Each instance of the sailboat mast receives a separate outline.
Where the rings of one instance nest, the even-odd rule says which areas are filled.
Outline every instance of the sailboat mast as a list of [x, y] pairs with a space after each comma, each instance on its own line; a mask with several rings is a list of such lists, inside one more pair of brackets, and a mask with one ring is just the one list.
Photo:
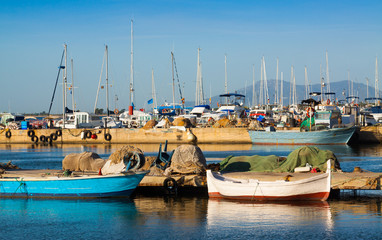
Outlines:
[[297, 99], [296, 86], [295, 71], [293, 71], [293, 105], [295, 105], [296, 107], [297, 103]]
[[195, 105], [199, 105], [200, 103], [200, 99], [201, 101], [200, 96], [200, 48], [198, 48], [198, 52], [197, 65], [197, 75], [196, 86], [196, 90], [195, 95], [196, 93], [195, 101]]
[[73, 59], [71, 59], [71, 74], [72, 82], [71, 86], [72, 102], [72, 108], [74, 113], [75, 111], [75, 107], [76, 107], [74, 99], [74, 77], [73, 77], [74, 75], [73, 71], [74, 71]]
[[203, 79], [202, 70], [202, 66], [200, 62], [200, 82], [199, 86], [200, 90], [200, 96], [199, 96], [201, 104], [206, 104], [204, 97]]
[[[323, 94], [324, 80], [322, 74], [322, 66], [320, 63], [320, 79], [321, 83], [320, 81], [321, 89], [321, 104], [323, 101]], [[349, 93], [350, 95], [350, 92]]]
[[134, 104], [134, 73], [133, 56], [133, 20], [131, 20], [131, 64], [130, 69], [131, 67], [130, 82], [130, 106], [133, 106]]
[[367, 90], [367, 98], [369, 98], [369, 80], [366, 76]]
[[172, 68], [172, 84], [173, 100], [173, 109], [175, 109], [175, 85], [174, 70], [174, 56], [173, 52], [171, 52]]
[[103, 72], [104, 65], [105, 61], [106, 51], [104, 53], [103, 60], [102, 64], [101, 71], [99, 78], [99, 82], [97, 90], [96, 98], [94, 107], [94, 111], [92, 112], [96, 113], [97, 104], [98, 100], [99, 92], [101, 87], [101, 83]]
[[265, 63], [265, 59], [263, 55], [263, 63], [264, 79], [264, 90], [265, 104], [269, 104], [269, 99], [270, 101], [268, 90], [267, 81], [266, 68]]
[[228, 88], [227, 73], [227, 57], [225, 54], [225, 94], [228, 94]]
[[263, 56], [261, 59], [261, 68], [260, 70], [261, 74], [260, 85], [260, 89], [259, 104], [262, 105], [264, 104], [263, 99], [264, 101], [264, 85], [263, 70]]
[[281, 91], [280, 95], [282, 95], [280, 97], [281, 109], [283, 109], [283, 72], [281, 72]]
[[154, 71], [152, 68], [152, 91], [153, 107], [153, 112], [154, 114], [154, 110], [157, 106], [156, 97], [155, 85], [154, 78]]
[[309, 91], [309, 86], [307, 74], [307, 68], [305, 65], [305, 99], [308, 99]]
[[293, 64], [291, 67], [291, 74], [290, 85], [289, 100], [289, 108], [292, 103], [292, 96], [293, 80]]
[[63, 73], [63, 128], [65, 128], [66, 112], [66, 96], [67, 78], [67, 45], [65, 44], [64, 43], [65, 60], [65, 67]]
[[375, 71], [375, 97], [378, 98], [379, 98], [379, 87], [378, 72], [378, 60], [376, 56]]
[[330, 85], [329, 71], [328, 60], [328, 53], [326, 50], [326, 70], [327, 86], [327, 92], [331, 92]]
[[253, 86], [252, 91], [253, 89], [252, 96], [252, 107], [256, 106], [255, 105], [255, 66], [253, 63]]
[[279, 58], [277, 58], [277, 62], [276, 75], [276, 79], [275, 94], [275, 104], [278, 104], [279, 90], [278, 76], [279, 74]]
[[[108, 48], [107, 44], [105, 49], [106, 53], [106, 104], [107, 112], [107, 116], [109, 116], [109, 102], [108, 87], [109, 87], [108, 80]], [[106, 120], [105, 123], [106, 125]]]

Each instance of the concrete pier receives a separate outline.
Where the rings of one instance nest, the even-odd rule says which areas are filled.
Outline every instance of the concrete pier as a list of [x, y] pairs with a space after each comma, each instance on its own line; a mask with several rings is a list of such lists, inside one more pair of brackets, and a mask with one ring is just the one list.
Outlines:
[[[53, 134], [57, 135], [57, 139], [51, 141], [54, 143], [79, 144], [130, 143], [163, 143], [166, 139], [170, 143], [179, 143], [179, 144], [192, 142], [195, 136], [198, 144], [202, 144], [206, 143], [211, 144], [233, 143], [248, 144], [252, 143], [246, 128], [193, 128], [191, 131], [174, 128], [164, 129], [148, 129], [150, 130], [140, 129], [117, 128], [115, 129], [46, 129], [24, 130], [0, 130], [0, 143], [5, 144], [24, 144], [35, 143], [30, 135], [35, 135], [38, 139], [37, 143], [41, 144], [41, 136], [47, 137]], [[110, 137], [109, 141], [106, 137], [107, 133]]]

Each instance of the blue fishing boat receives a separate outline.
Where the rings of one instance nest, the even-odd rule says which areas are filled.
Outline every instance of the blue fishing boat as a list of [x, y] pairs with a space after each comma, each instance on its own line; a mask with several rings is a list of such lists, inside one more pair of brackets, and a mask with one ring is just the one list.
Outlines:
[[133, 172], [131, 171], [113, 175], [69, 175], [71, 176], [58, 175], [54, 176], [49, 170], [16, 170], [12, 171], [8, 171], [0, 177], [0, 197], [63, 197], [88, 198], [111, 197], [128, 197], [136, 188], [148, 171], [140, 172]]
[[253, 130], [248, 131], [253, 144], [286, 145], [336, 145], [347, 144], [353, 135], [357, 127], [350, 127], [348, 128], [338, 128], [315, 131], [310, 131], [306, 132], [297, 130], [296, 131], [292, 130], [263, 131]]

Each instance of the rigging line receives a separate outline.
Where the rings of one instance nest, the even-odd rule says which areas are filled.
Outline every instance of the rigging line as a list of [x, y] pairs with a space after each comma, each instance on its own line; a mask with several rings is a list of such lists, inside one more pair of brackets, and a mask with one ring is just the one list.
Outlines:
[[96, 110], [98, 99], [100, 89], [101, 85], [101, 82], [103, 73], [104, 63], [105, 63], [106, 49], [104, 53], [103, 60], [101, 70], [100, 76], [99, 78], [99, 82], [97, 90], [96, 98], [94, 108], [94, 112], [95, 114]]
[[257, 180], [257, 184], [254, 192], [251, 198], [251, 200], [254, 200], [256, 193], [258, 186], [259, 188], [259, 183]]
[[58, 72], [55, 85], [52, 98], [51, 101], [48, 113], [49, 116], [50, 114], [50, 113], [54, 99], [55, 94], [56, 90], [59, 77], [62, 66], [63, 58], [64, 58], [64, 54], [65, 50], [63, 50], [63, 51], [60, 63]]
[[176, 76], [178, 82], [178, 86], [180, 94], [180, 98], [183, 99], [181, 88], [179, 78], [177, 69], [176, 64], [175, 57], [173, 56], [174, 61], [174, 65]]
[[[15, 180], [20, 183], [18, 187], [15, 191], [14, 193], [15, 195], [20, 188], [20, 192], [22, 193], [24, 193], [28, 194], [28, 192], [26, 188], [26, 184], [23, 180], [23, 178], [20, 178], [20, 182], [16, 177]], [[21, 191], [22, 187], [24, 188], [24, 192]]]

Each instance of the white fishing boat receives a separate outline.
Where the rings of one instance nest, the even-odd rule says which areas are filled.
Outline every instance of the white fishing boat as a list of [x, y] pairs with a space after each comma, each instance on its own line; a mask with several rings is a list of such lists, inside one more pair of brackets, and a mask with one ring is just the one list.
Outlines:
[[281, 201], [302, 200], [325, 201], [329, 196], [331, 185], [331, 168], [330, 159], [327, 162], [327, 169], [326, 173], [320, 174], [316, 174], [311, 177], [294, 181], [285, 180], [267, 181], [262, 181], [255, 179], [241, 179], [225, 177], [224, 174], [207, 170], [207, 179], [208, 193], [210, 198], [219, 198], [243, 200]]

